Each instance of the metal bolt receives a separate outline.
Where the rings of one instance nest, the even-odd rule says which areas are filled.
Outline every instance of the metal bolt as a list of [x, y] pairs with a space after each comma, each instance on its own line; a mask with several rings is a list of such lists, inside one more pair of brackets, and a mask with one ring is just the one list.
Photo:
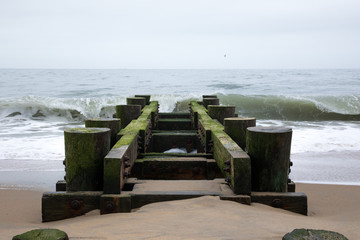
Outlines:
[[293, 166], [293, 162], [291, 160], [289, 164], [291, 166]]
[[81, 204], [79, 200], [73, 200], [70, 204], [71, 208], [75, 210], [79, 210], [81, 208]]
[[276, 198], [277, 199], [273, 199], [271, 206], [275, 207], [276, 208], [280, 208], [282, 204], [282, 201], [280, 199]]
[[127, 168], [128, 168], [132, 165], [128, 162], [130, 161], [125, 161], [124, 167]]
[[123, 158], [124, 161], [128, 161], [130, 159], [129, 156], [125, 155]]
[[124, 177], [128, 177], [130, 174], [128, 172], [124, 172], [123, 175]]
[[225, 160], [224, 164], [230, 166], [231, 164], [231, 160], [230, 159], [226, 161]]
[[231, 183], [231, 179], [232, 178], [228, 177], [224, 179], [226, 180], [225, 181], [229, 184]]
[[115, 207], [115, 205], [113, 201], [107, 201], [105, 205], [106, 210], [109, 211], [113, 211]]
[[66, 159], [63, 160], [63, 165], [66, 165]]
[[224, 171], [230, 173], [230, 169], [231, 171], [230, 167], [227, 167], [223, 169]]

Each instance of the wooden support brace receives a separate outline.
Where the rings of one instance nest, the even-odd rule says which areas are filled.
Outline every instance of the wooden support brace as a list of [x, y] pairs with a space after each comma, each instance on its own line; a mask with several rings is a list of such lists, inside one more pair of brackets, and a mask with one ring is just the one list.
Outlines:
[[45, 192], [42, 197], [42, 221], [45, 222], [65, 219], [74, 217], [82, 215], [86, 213], [95, 209], [99, 209], [100, 197], [102, 194], [102, 192], [96, 191], [89, 192], [73, 192], [69, 193], [59, 192]]
[[304, 215], [307, 215], [307, 196], [303, 193], [286, 193], [266, 192], [252, 192], [251, 195], [251, 201], [253, 202], [260, 203], [271, 206], [276, 208], [280, 208], [297, 213]]

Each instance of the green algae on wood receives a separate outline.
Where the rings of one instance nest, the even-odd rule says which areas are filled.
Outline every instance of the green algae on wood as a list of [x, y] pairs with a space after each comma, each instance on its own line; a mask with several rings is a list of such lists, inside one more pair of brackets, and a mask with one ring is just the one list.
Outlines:
[[58, 240], [67, 240], [69, 239], [67, 234], [63, 231], [56, 229], [35, 229], [13, 237], [12, 240]]
[[277, 127], [249, 127], [247, 130], [246, 148], [248, 153], [251, 158], [252, 182], [252, 191], [286, 192], [288, 179], [292, 131], [291, 128]]
[[212, 134], [214, 157], [220, 169], [225, 177], [230, 179], [229, 183], [235, 194], [250, 194], [251, 190], [251, 162], [249, 157], [224, 131], [213, 131]]
[[122, 129], [126, 127], [131, 121], [138, 118], [141, 114], [141, 106], [139, 105], [117, 105], [116, 108], [116, 117], [121, 119], [121, 127]]
[[92, 191], [101, 190], [103, 186], [103, 159], [110, 150], [110, 129], [106, 128], [77, 128], [73, 129], [64, 129], [65, 150], [66, 170], [66, 187], [67, 191]]
[[92, 127], [109, 128], [111, 131], [111, 147], [114, 146], [118, 139], [117, 140], [117, 135], [121, 128], [121, 120], [118, 118], [96, 118], [92, 119], [89, 119], [85, 120], [85, 127], [89, 128]]
[[291, 232], [286, 234], [282, 239], [283, 240], [333, 240], [349, 240], [345, 236], [339, 233], [331, 231], [325, 230], [302, 229], [296, 229]]

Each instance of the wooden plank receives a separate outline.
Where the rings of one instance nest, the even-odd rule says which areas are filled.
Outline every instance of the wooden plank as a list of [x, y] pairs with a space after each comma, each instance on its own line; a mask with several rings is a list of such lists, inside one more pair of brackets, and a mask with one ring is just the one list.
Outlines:
[[264, 192], [252, 192], [251, 195], [251, 201], [253, 202], [260, 203], [271, 206], [276, 208], [280, 208], [297, 213], [304, 215], [307, 215], [307, 196], [303, 193], [292, 193]]
[[196, 149], [201, 148], [201, 145], [197, 137], [197, 133], [194, 131], [190, 132], [176, 131], [161, 131], [163, 132], [153, 133], [152, 136], [152, 145], [151, 150], [154, 152], [163, 152], [169, 150], [173, 148], [185, 148], [189, 153]]
[[151, 158], [149, 159], [143, 159], [142, 168], [142, 179], [156, 179], [179, 180], [179, 179], [186, 180], [193, 180], [208, 179], [207, 172], [207, 158], [161, 158], [157, 159]]
[[45, 192], [42, 197], [42, 221], [45, 222], [58, 220], [70, 218], [82, 215], [86, 213], [95, 209], [99, 209], [100, 197], [102, 194], [102, 192], [96, 191], [89, 192], [72, 192], [68, 193], [60, 192]]
[[158, 121], [158, 129], [161, 130], [191, 130], [192, 128], [191, 120], [190, 119], [182, 118], [166, 118], [161, 119], [161, 117]]

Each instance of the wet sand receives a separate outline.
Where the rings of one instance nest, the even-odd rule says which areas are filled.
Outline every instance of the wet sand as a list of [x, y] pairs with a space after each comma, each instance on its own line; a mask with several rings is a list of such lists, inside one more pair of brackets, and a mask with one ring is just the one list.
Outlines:
[[307, 184], [297, 184], [297, 192], [304, 192], [308, 195], [309, 215], [304, 216], [260, 204], [244, 205], [229, 201], [222, 201], [217, 197], [207, 196], [193, 199], [149, 204], [131, 213], [100, 215], [98, 209], [83, 216], [70, 219], [46, 223], [41, 223], [41, 201], [42, 191], [28, 190], [4, 189], [0, 190], [0, 239], [10, 239], [15, 235], [36, 228], [58, 228], [68, 233], [70, 239], [281, 239], [283, 235], [297, 228], [325, 229], [339, 232], [351, 239], [360, 239], [360, 186], [327, 185]]

